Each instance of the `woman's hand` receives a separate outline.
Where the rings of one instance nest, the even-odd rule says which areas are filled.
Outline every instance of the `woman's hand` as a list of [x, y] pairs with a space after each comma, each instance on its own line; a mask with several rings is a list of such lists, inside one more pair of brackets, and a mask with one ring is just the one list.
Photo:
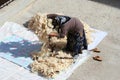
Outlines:
[[59, 36], [58, 33], [54, 32], [52, 32], [47, 36], [52, 37], [58, 37]]

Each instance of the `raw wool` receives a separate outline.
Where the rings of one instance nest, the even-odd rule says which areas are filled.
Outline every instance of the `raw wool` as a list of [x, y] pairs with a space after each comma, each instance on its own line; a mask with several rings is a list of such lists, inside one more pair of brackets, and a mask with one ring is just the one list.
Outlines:
[[[41, 51], [39, 52], [35, 52], [31, 53], [31, 56], [34, 61], [32, 61], [34, 62], [30, 64], [31, 70], [33, 72], [37, 72], [41, 75], [43, 75], [45, 77], [49, 78], [53, 78], [62, 71], [68, 68], [73, 62], [73, 56], [72, 58], [71, 53], [67, 53], [60, 50], [65, 47], [66, 43], [65, 44], [65, 40], [59, 40], [54, 37], [55, 38], [51, 38], [55, 41], [50, 45], [55, 45], [54, 47], [55, 47], [53, 52], [51, 52], [51, 48], [47, 47], [44, 47], [49, 50], [45, 52], [43, 51], [46, 49], [41, 49]], [[43, 53], [45, 54], [41, 56], [42, 53]], [[49, 46], [51, 47], [53, 46]]]
[[[62, 39], [59, 39], [55, 37], [49, 38], [47, 35], [52, 32], [58, 32], [54, 30], [53, 29], [52, 21], [51, 19], [47, 19], [47, 18], [46, 14], [41, 14], [40, 13], [36, 14], [34, 17], [33, 16], [29, 22], [28, 26], [30, 30], [31, 29], [39, 38], [41, 42], [42, 40], [43, 44], [43, 45], [40, 52], [32, 52], [32, 54], [31, 54], [33, 61], [34, 59], [33, 63], [30, 64], [31, 70], [33, 72], [37, 72], [46, 77], [51, 78], [55, 77], [60, 72], [68, 68], [74, 61], [73, 62], [73, 57], [69, 54], [73, 54], [71, 53], [65, 52], [61, 51], [65, 46], [67, 42], [67, 38], [66, 37]], [[89, 26], [83, 22], [85, 30], [88, 43], [91, 43], [92, 42], [91, 35], [91, 31]], [[50, 51], [53, 49], [53, 52]]]
[[69, 54], [67, 54], [62, 51], [58, 51], [58, 52], [53, 54], [52, 52], [49, 56], [44, 57], [40, 57], [31, 64], [30, 65], [32, 73], [33, 72], [37, 72], [42, 75], [49, 78], [54, 78], [58, 73], [59, 75], [60, 71], [62, 71], [66, 69], [73, 63], [73, 59], [71, 55]]
[[41, 53], [40, 51], [41, 56], [44, 56], [44, 53], [48, 53], [49, 51], [48, 47], [49, 47], [48, 43], [49, 45], [48, 36], [47, 35], [51, 32], [53, 32], [52, 28], [53, 30], [53, 26], [52, 23], [51, 25], [52, 21], [51, 19], [47, 19], [47, 18], [46, 14], [37, 13], [36, 15], [32, 17], [29, 21], [28, 28], [31, 30], [38, 36], [39, 40], [43, 42], [43, 46], [41, 48]]
[[46, 14], [42, 14], [38, 13], [36, 15], [31, 18], [31, 20], [29, 20], [28, 28], [33, 31], [34, 31], [34, 32], [42, 42], [47, 42], [48, 36], [47, 35], [54, 30], [52, 30], [53, 26], [51, 23], [53, 21], [51, 19], [47, 19], [47, 18]]

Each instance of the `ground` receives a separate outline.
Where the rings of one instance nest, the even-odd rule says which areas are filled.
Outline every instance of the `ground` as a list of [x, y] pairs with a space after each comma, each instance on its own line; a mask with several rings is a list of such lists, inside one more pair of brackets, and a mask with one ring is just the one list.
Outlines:
[[[80, 19], [81, 19], [91, 26], [92, 27], [100, 30], [105, 31], [108, 33], [107, 37], [97, 46], [101, 51], [101, 53], [92, 53], [92, 56], [83, 64], [77, 68], [74, 72], [69, 78], [68, 80], [119, 80], [120, 78], [119, 74], [120, 72], [120, 31], [119, 33], [120, 27], [120, 7], [119, 3], [120, 1], [116, 0], [73, 0], [21, 0], [12, 3], [6, 7], [0, 10], [0, 25], [1, 25], [6, 21], [13, 21], [22, 24], [26, 21], [37, 12], [46, 13], [62, 13], [66, 15], [77, 17]], [[101, 62], [94, 61], [91, 57], [96, 55], [98, 55], [102, 57], [103, 61]]]

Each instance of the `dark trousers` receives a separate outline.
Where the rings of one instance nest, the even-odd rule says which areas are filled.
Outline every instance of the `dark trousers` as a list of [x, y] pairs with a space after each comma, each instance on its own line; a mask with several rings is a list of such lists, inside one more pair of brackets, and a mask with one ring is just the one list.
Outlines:
[[83, 36], [81, 37], [80, 38], [80, 33], [74, 32], [75, 33], [70, 32], [68, 33], [67, 38], [67, 43], [66, 48], [69, 52], [70, 51], [74, 52], [74, 55], [78, 55], [76, 54], [81, 53], [81, 50], [89, 48], [88, 47], [87, 42], [84, 30], [83, 32]]

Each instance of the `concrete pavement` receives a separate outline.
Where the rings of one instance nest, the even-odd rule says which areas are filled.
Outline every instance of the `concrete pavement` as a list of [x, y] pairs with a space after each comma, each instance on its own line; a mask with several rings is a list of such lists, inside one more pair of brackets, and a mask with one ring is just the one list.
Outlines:
[[[1, 25], [6, 21], [13, 21], [22, 24], [26, 21], [37, 12], [46, 13], [62, 13], [67, 15], [72, 16], [78, 17], [87, 23], [94, 28], [108, 32], [108, 36], [98, 45], [98, 47], [101, 51], [101, 53], [92, 53], [92, 56], [98, 55], [102, 57], [103, 59], [103, 61], [102, 62], [98, 62], [93, 60], [92, 57], [82, 65], [77, 68], [73, 74], [72, 74], [68, 80], [119, 80], [120, 78], [119, 74], [120, 72], [120, 35], [119, 29], [120, 31], [120, 11], [119, 4], [117, 7], [113, 5], [105, 4], [103, 3], [105, 2], [101, 2], [93, 0], [52, 0], [21, 0], [21, 3], [20, 0], [19, 0], [12, 3], [7, 7], [3, 8], [5, 9], [0, 10], [0, 25]], [[14, 79], [15, 77], [12, 78], [12, 80], [18, 80], [20, 79]], [[4, 65], [4, 63], [0, 63], [0, 65]], [[18, 4], [20, 5], [16, 5], [16, 3]], [[5, 80], [9, 80], [11, 79], [7, 79]], [[14, 5], [14, 8], [10, 8], [13, 7]], [[107, 1], [105, 0], [104, 0], [102, 1]], [[1, 62], [3, 60], [2, 58]], [[31, 78], [27, 79], [29, 80]], [[33, 1], [32, 3], [30, 2]], [[21, 80], [25, 80], [23, 79], [22, 79]], [[116, 1], [118, 0], [114, 0]]]

